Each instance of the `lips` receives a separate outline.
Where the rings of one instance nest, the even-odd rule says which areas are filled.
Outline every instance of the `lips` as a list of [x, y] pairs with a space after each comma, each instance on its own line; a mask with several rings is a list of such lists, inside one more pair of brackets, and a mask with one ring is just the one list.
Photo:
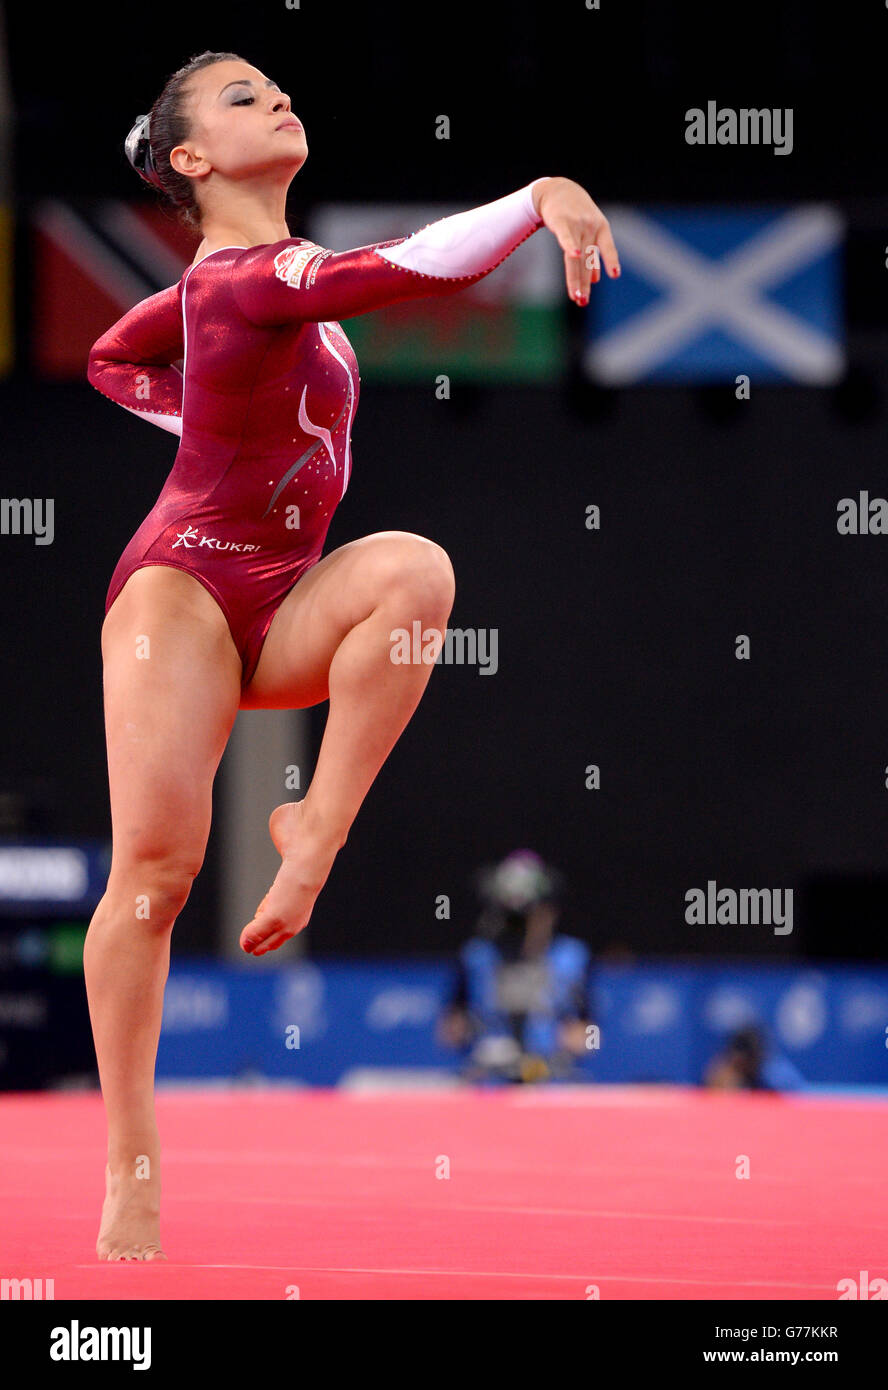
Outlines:
[[290, 128], [302, 131], [303, 128], [297, 120], [293, 119], [289, 119], [281, 123], [275, 130], [278, 130]]

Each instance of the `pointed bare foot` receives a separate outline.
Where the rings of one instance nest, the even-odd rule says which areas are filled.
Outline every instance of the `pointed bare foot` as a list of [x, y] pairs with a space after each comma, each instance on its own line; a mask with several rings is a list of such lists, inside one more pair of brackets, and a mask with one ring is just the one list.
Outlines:
[[156, 1177], [140, 1178], [132, 1174], [112, 1174], [110, 1166], [106, 1165], [106, 1191], [96, 1249], [99, 1260], [110, 1261], [150, 1261], [168, 1259], [161, 1247], [159, 1229], [159, 1200], [160, 1192], [159, 1171]]
[[303, 802], [283, 803], [270, 814], [269, 823], [271, 837], [282, 858], [282, 863], [273, 883], [259, 905], [251, 922], [244, 928], [240, 938], [240, 945], [245, 952], [259, 956], [276, 949], [301, 931], [308, 923], [317, 897], [326, 881], [336, 855], [345, 840], [325, 835], [307, 822]]

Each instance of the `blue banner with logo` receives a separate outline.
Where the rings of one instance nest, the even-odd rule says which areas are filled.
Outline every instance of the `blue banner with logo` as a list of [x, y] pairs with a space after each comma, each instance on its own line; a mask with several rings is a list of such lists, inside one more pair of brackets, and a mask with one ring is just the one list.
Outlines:
[[0, 842], [0, 915], [17, 917], [66, 914], [91, 914], [103, 895], [110, 869], [111, 851], [109, 843], [96, 841], [28, 840], [5, 839]]
[[[812, 1085], [888, 1086], [888, 968], [847, 965], [673, 964], [662, 960], [596, 968], [589, 1014], [599, 1031], [564, 1080], [701, 1083], [709, 1065], [739, 1030], [758, 1027], [787, 1090]], [[319, 960], [252, 972], [247, 966], [175, 961], [167, 988], [158, 1063], [158, 1077], [267, 1079], [331, 1086], [360, 1073], [401, 1068], [445, 1075], [459, 1072], [464, 1057], [438, 1040], [436, 1026], [454, 983], [453, 967], [447, 962], [344, 963]]]

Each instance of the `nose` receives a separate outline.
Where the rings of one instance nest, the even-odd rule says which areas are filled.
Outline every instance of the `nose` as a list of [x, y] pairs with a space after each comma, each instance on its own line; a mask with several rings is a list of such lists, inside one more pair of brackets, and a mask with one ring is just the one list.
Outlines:
[[283, 111], [289, 113], [291, 109], [290, 99], [288, 95], [283, 93], [276, 94], [274, 103], [272, 107], [273, 112]]

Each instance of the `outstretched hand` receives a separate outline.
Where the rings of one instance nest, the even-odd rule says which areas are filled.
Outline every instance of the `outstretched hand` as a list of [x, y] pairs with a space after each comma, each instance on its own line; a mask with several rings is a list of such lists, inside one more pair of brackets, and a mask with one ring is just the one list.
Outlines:
[[588, 303], [590, 284], [600, 281], [602, 261], [609, 276], [616, 277], [620, 274], [619, 259], [607, 218], [585, 190], [573, 180], [559, 177], [542, 180], [533, 190], [533, 200], [545, 225], [555, 236], [564, 253], [565, 271], [568, 294], [573, 302], [583, 305]]

